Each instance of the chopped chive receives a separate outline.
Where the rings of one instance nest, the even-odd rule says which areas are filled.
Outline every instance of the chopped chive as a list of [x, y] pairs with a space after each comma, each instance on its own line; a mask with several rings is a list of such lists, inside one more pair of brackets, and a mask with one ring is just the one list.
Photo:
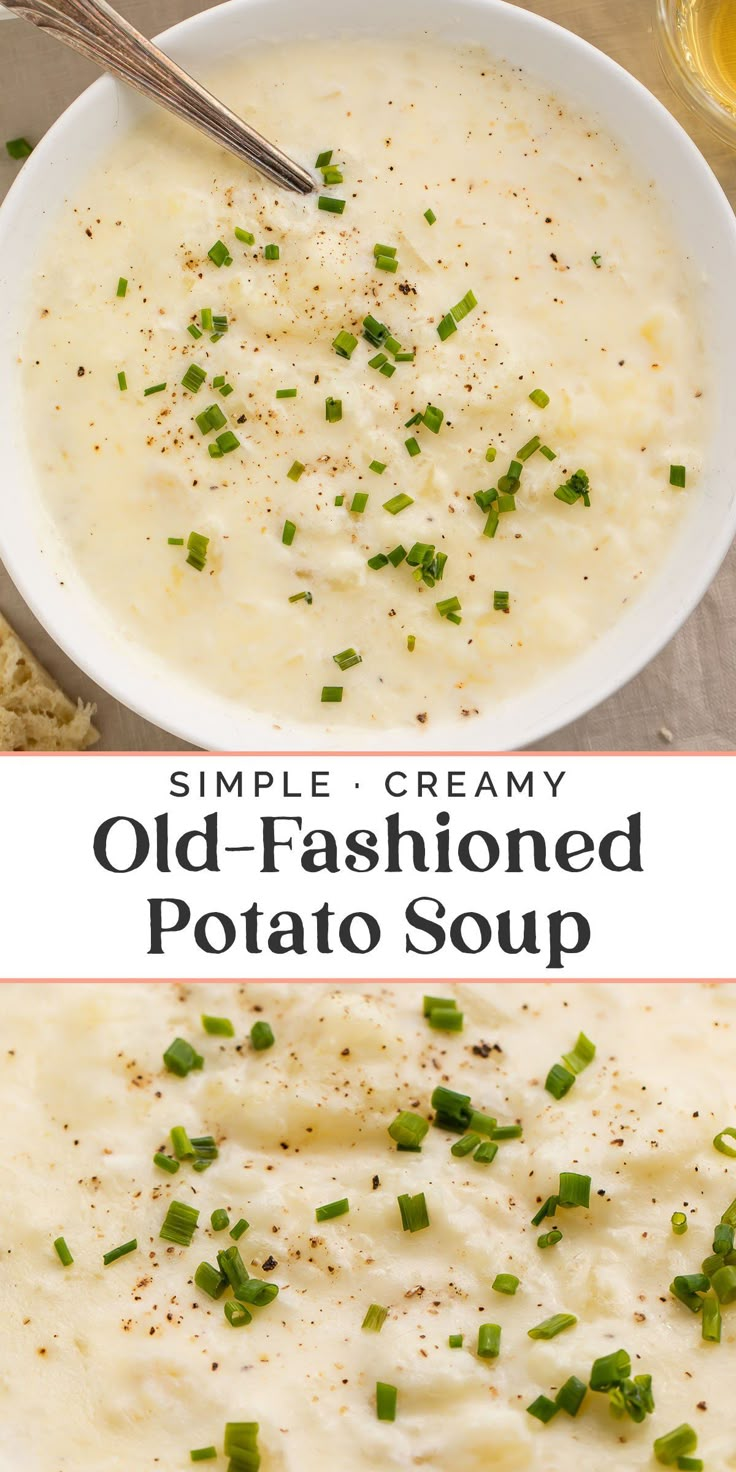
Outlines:
[[173, 1174], [177, 1173], [180, 1167], [180, 1163], [178, 1159], [174, 1159], [161, 1152], [156, 1152], [153, 1157], [153, 1163], [168, 1174]]
[[294, 603], [304, 600], [310, 607], [313, 602], [313, 594], [309, 591], [305, 590], [297, 593], [289, 597], [289, 603]]
[[305, 469], [305, 465], [295, 459], [287, 473], [287, 478], [294, 482], [298, 482]]
[[321, 694], [321, 703], [342, 703], [343, 695], [343, 686], [323, 686]]
[[406, 1149], [416, 1150], [421, 1148], [421, 1144], [429, 1129], [427, 1121], [422, 1117], [409, 1111], [401, 1111], [396, 1118], [388, 1128], [388, 1134], [398, 1145]]
[[456, 595], [437, 602], [436, 607], [441, 617], [455, 622], [459, 621], [458, 616], [461, 606], [460, 602]]
[[340, 507], [344, 504], [345, 498], [344, 492], [339, 494], [334, 497], [334, 504], [336, 507]]
[[478, 304], [475, 295], [472, 290], [468, 290], [460, 301], [452, 309], [452, 314], [456, 322], [463, 320]]
[[184, 1039], [177, 1037], [163, 1054], [163, 1060], [167, 1070], [181, 1077], [185, 1077], [193, 1070], [202, 1069], [204, 1062], [203, 1057]]
[[684, 1456], [679, 1456], [677, 1460], [677, 1466], [680, 1472], [704, 1472], [705, 1465], [703, 1459]]
[[280, 389], [276, 391], [276, 399], [291, 399], [297, 397], [298, 391], [296, 388], [289, 388], [287, 389]]
[[464, 1014], [458, 1010], [454, 1002], [451, 1007], [437, 1006], [433, 1007], [428, 1016], [429, 1025], [436, 1030], [456, 1032], [462, 1032], [464, 1023]]
[[559, 1408], [554, 1401], [545, 1395], [539, 1395], [527, 1408], [527, 1413], [545, 1424], [549, 1423], [557, 1413]]
[[[233, 1300], [228, 1300], [224, 1305], [224, 1313], [230, 1325], [235, 1328], [244, 1326], [252, 1322], [252, 1315], [250, 1311], [245, 1305]], [[231, 1460], [231, 1466], [247, 1466], [239, 1457]]]
[[349, 1202], [347, 1198], [342, 1198], [338, 1200], [316, 1208], [315, 1217], [317, 1222], [320, 1222], [336, 1218], [349, 1212]]
[[318, 207], [320, 210], [337, 214], [342, 215], [345, 209], [346, 201], [335, 197], [331, 197], [324, 195], [320, 195], [318, 199]]
[[590, 1389], [600, 1391], [607, 1391], [628, 1379], [631, 1372], [631, 1363], [629, 1354], [624, 1348], [610, 1353], [595, 1360], [591, 1369], [590, 1380]]
[[395, 360], [397, 363], [406, 362], [414, 362], [416, 357], [415, 350], [407, 350], [405, 351], [400, 351], [395, 354]]
[[547, 1198], [538, 1211], [532, 1219], [532, 1225], [539, 1226], [546, 1218], [555, 1216], [558, 1204], [558, 1197], [555, 1195]]
[[412, 634], [407, 636], [407, 648], [410, 653], [415, 651], [416, 644], [416, 636]]
[[403, 493], [400, 493], [391, 498], [385, 503], [383, 503], [383, 508], [392, 515], [397, 515], [409, 506], [413, 504], [413, 498]]
[[368, 360], [368, 366], [373, 370], [378, 371], [383, 368], [388, 361], [387, 355], [381, 351], [380, 351]]
[[195, 422], [203, 434], [207, 434], [215, 430], [223, 429], [227, 421], [223, 412], [218, 404], [213, 404], [195, 416]]
[[457, 1003], [455, 999], [425, 994], [423, 998], [423, 1016], [428, 1019], [435, 1008], [450, 1009], [457, 1008]]
[[194, 1284], [214, 1300], [219, 1299], [228, 1286], [228, 1279], [219, 1269], [206, 1262], [201, 1262], [194, 1273]]
[[328, 423], [334, 423], [339, 422], [342, 418], [342, 400], [331, 397], [325, 399], [325, 416]]
[[19, 161], [29, 156], [33, 151], [33, 147], [26, 138], [21, 137], [9, 140], [5, 144], [7, 154], [15, 161]]
[[380, 1332], [386, 1319], [388, 1313], [388, 1309], [379, 1305], [371, 1304], [368, 1309], [362, 1323], [361, 1328], [375, 1332]]
[[395, 257], [384, 255], [375, 256], [375, 268], [395, 274], [398, 269], [398, 262]]
[[730, 1224], [720, 1223], [715, 1227], [712, 1248], [714, 1255], [723, 1256], [733, 1251], [734, 1245], [734, 1228]]
[[232, 1037], [236, 1034], [232, 1021], [228, 1018], [204, 1014], [202, 1014], [201, 1019], [202, 1025], [206, 1033], [210, 1035]]
[[196, 364], [192, 362], [188, 367], [181, 381], [183, 387], [193, 393], [197, 393], [204, 383], [206, 379], [206, 371]]
[[436, 222], [437, 217], [433, 210], [429, 207], [424, 213], [424, 217], [431, 226]]
[[328, 187], [342, 183], [344, 180], [344, 175], [341, 169], [333, 165], [327, 165], [322, 168], [323, 182], [326, 187]]
[[233, 1289], [237, 1290], [247, 1281], [249, 1276], [244, 1264], [238, 1246], [234, 1245], [217, 1251], [217, 1260], [219, 1269]]
[[280, 247], [274, 243], [269, 243], [264, 248], [264, 257], [266, 260], [273, 261], [280, 259]]
[[380, 243], [376, 243], [373, 248], [373, 252], [375, 259], [380, 256], [389, 257], [396, 257], [397, 253], [397, 247]]
[[493, 1162], [498, 1151], [498, 1146], [487, 1139], [481, 1143], [475, 1151], [473, 1157], [474, 1161], [484, 1164], [489, 1164]]
[[509, 595], [508, 591], [504, 591], [494, 590], [493, 597], [493, 607], [494, 611], [498, 611], [509, 612]]
[[588, 1208], [590, 1201], [591, 1177], [575, 1172], [561, 1172], [559, 1177], [558, 1204], [562, 1208], [581, 1207]]
[[337, 355], [349, 360], [357, 344], [357, 338], [350, 332], [346, 330], [341, 330], [333, 341], [332, 346]]
[[560, 1064], [555, 1064], [549, 1071], [545, 1083], [545, 1088], [555, 1099], [559, 1100], [567, 1094], [575, 1082], [575, 1075]]
[[251, 246], [255, 243], [255, 238], [254, 234], [240, 227], [236, 226], [234, 230], [235, 237], [241, 242]]
[[107, 1266], [137, 1249], [137, 1239], [134, 1238], [104, 1254], [103, 1255], [103, 1264]]
[[228, 1472], [258, 1472], [260, 1458], [257, 1451], [258, 1423], [234, 1423], [226, 1423], [224, 1442], [224, 1454], [232, 1458]]
[[535, 388], [529, 395], [529, 399], [536, 405], [541, 408], [546, 408], [550, 401], [549, 395], [541, 389]]
[[736, 1128], [730, 1127], [726, 1127], [716, 1135], [713, 1141], [713, 1145], [718, 1152], [732, 1158], [736, 1158], [736, 1148], [727, 1143], [727, 1137], [736, 1140]]
[[173, 1150], [178, 1161], [195, 1157], [195, 1149], [184, 1127], [180, 1126], [176, 1126], [172, 1128], [170, 1133]]
[[489, 446], [485, 453], [485, 458], [487, 462], [492, 463], [494, 462], [497, 456], [497, 449], [493, 446]]
[[116, 291], [116, 296], [119, 298], [125, 298], [128, 286], [128, 279], [121, 276], [118, 281]]
[[[669, 1292], [694, 1313], [700, 1312], [702, 1308], [702, 1295], [708, 1292], [711, 1282], [715, 1288], [715, 1278], [719, 1270], [717, 1270], [712, 1280], [702, 1273], [676, 1275], [669, 1287]], [[727, 1268], [721, 1271], [729, 1271]]]
[[430, 1225], [424, 1191], [414, 1195], [402, 1194], [397, 1199], [399, 1207], [402, 1227], [404, 1231], [416, 1232], [425, 1229]]
[[166, 389], [167, 385], [165, 381], [147, 388], [144, 391], [144, 396], [150, 396], [158, 393]]
[[53, 1241], [54, 1248], [60, 1261], [65, 1268], [73, 1264], [73, 1257], [63, 1237], [59, 1237]]
[[473, 1109], [470, 1118], [470, 1128], [475, 1131], [490, 1138], [495, 1132], [497, 1125], [495, 1117]]
[[483, 531], [483, 535], [491, 538], [495, 537], [499, 523], [499, 512], [493, 507], [490, 508]]
[[686, 484], [686, 467], [678, 465], [672, 465], [670, 468], [670, 476], [669, 481], [670, 485], [679, 488], [685, 488]]
[[212, 1212], [210, 1221], [212, 1229], [217, 1232], [225, 1230], [229, 1225], [229, 1217], [227, 1211], [223, 1208], [218, 1208]]
[[577, 1324], [577, 1317], [568, 1313], [559, 1313], [550, 1317], [527, 1332], [529, 1337], [536, 1340], [550, 1340], [565, 1330]]
[[223, 397], [229, 397], [234, 391], [233, 386], [228, 383], [224, 383], [220, 389], [220, 392]]
[[496, 1125], [492, 1130], [490, 1138], [496, 1142], [521, 1138], [523, 1134], [523, 1127], [520, 1123], [502, 1126]]
[[277, 1284], [260, 1280], [255, 1278], [249, 1278], [248, 1280], [238, 1285], [235, 1290], [235, 1296], [239, 1302], [250, 1304], [260, 1307], [264, 1307], [271, 1303], [278, 1295], [279, 1289]]
[[453, 1130], [459, 1134], [465, 1133], [467, 1128], [470, 1124], [473, 1112], [470, 1097], [459, 1093], [439, 1084], [434, 1090], [431, 1097], [431, 1104], [436, 1113], [435, 1124], [439, 1127]]
[[479, 1326], [477, 1353], [480, 1358], [497, 1358], [500, 1352], [501, 1326], [494, 1324], [483, 1324]]
[[217, 1455], [216, 1447], [211, 1446], [190, 1450], [190, 1461], [197, 1462], [216, 1459]]
[[[201, 572], [206, 564], [207, 550], [210, 539], [197, 532], [191, 532], [187, 540], [187, 564]], [[195, 1067], [203, 1067], [203, 1061], [191, 1065]]]
[[577, 1376], [571, 1375], [559, 1389], [555, 1398], [555, 1403], [558, 1408], [564, 1410], [570, 1417], [576, 1417], [587, 1392], [587, 1387]]
[[421, 453], [421, 448], [416, 438], [410, 437], [405, 442], [405, 446], [410, 456], [415, 457]]
[[282, 532], [282, 544], [288, 546], [292, 546], [296, 532], [296, 525], [291, 521], [287, 519], [284, 524]]
[[535, 452], [541, 448], [541, 440], [539, 436], [533, 436], [521, 449], [517, 451], [517, 461], [524, 462], [532, 456]]
[[519, 1286], [520, 1282], [519, 1278], [512, 1274], [501, 1273], [496, 1275], [491, 1286], [493, 1290], [508, 1296], [514, 1296]]
[[128, 387], [126, 374], [125, 371], [119, 371], [117, 375], [118, 388], [122, 391], [126, 391]]
[[362, 662], [362, 656], [351, 647], [333, 655], [333, 659], [338, 665], [342, 672], [359, 664]]
[[367, 560], [367, 565], [373, 570], [378, 570], [388, 565], [389, 563], [389, 558], [384, 554], [380, 553]]
[[581, 498], [585, 507], [590, 507], [589, 484], [589, 477], [585, 471], [579, 470], [554, 492], [555, 497], [565, 504], [572, 505], [576, 504]]
[[458, 1334], [451, 1334], [448, 1338], [448, 1346], [454, 1349], [463, 1347], [464, 1334], [460, 1333]]
[[350, 507], [350, 513], [361, 514], [365, 511], [369, 498], [368, 493], [360, 492], [356, 492], [353, 497]]
[[207, 253], [210, 260], [220, 269], [223, 265], [232, 265], [232, 258], [227, 247], [221, 239], [218, 239]]
[[448, 313], [437, 323], [437, 333], [441, 341], [446, 341], [453, 333], [457, 331], [457, 325], [452, 313]]
[[431, 432], [438, 434], [444, 419], [444, 412], [438, 407], [428, 404], [422, 416], [422, 421]]
[[270, 1048], [274, 1045], [275, 1039], [271, 1026], [267, 1021], [259, 1020], [253, 1024], [250, 1034], [252, 1046], [257, 1051], [263, 1051]]
[[462, 1158], [478, 1148], [481, 1143], [481, 1136], [475, 1133], [468, 1133], [455, 1142], [451, 1147], [451, 1154], [458, 1158]]
[[585, 1069], [595, 1057], [596, 1051], [595, 1045], [581, 1032], [578, 1036], [574, 1049], [569, 1053], [563, 1055], [563, 1062], [569, 1071], [577, 1075]]
[[715, 1272], [711, 1280], [711, 1285], [720, 1304], [729, 1304], [736, 1301], [736, 1266], [723, 1266]]
[[563, 1233], [558, 1229], [553, 1229], [539, 1236], [537, 1240], [537, 1247], [543, 1249], [556, 1245], [563, 1237]]
[[202, 309], [201, 314], [201, 323], [203, 331], [211, 331], [213, 327], [213, 314], [211, 308], [207, 307]]
[[199, 327], [194, 323], [189, 323], [187, 327], [187, 332], [196, 340], [200, 339], [203, 334]]
[[231, 1228], [229, 1235], [237, 1242], [240, 1238], [249, 1229], [249, 1224], [244, 1218], [240, 1218], [233, 1228]]
[[381, 1382], [376, 1382], [376, 1409], [377, 1419], [381, 1421], [393, 1422], [396, 1418], [397, 1398], [397, 1390], [394, 1386]]
[[190, 1246], [198, 1223], [199, 1211], [195, 1208], [185, 1203], [172, 1201], [169, 1206], [159, 1234], [161, 1238], [181, 1246]]
[[386, 464], [373, 459], [370, 463], [368, 469], [377, 474], [383, 474], [386, 468]]
[[673, 1465], [680, 1456], [685, 1456], [696, 1450], [697, 1444], [697, 1434], [687, 1423], [683, 1423], [672, 1431], [655, 1439], [653, 1449], [656, 1460], [664, 1465]]
[[332, 159], [334, 150], [332, 149], [321, 152], [317, 158], [315, 167], [321, 169], [330, 164]]
[[550, 461], [557, 459], [557, 454], [547, 445], [540, 445], [540, 454]]

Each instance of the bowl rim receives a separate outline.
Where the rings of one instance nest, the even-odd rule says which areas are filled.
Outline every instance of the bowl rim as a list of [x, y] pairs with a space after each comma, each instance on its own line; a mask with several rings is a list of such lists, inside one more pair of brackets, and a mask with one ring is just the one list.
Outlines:
[[[191, 699], [191, 687], [183, 676], [162, 661], [151, 661], [147, 676], [135, 662], [136, 643], [121, 636], [118, 643], [123, 669], [112, 644], [104, 652], [114, 658], [110, 673], [105, 659], [89, 651], [78, 607], [50, 609], [51, 589], [39, 592], [37, 578], [16, 552], [5, 518], [0, 516], [0, 557], [25, 602], [56, 644], [65, 651], [74, 664], [121, 704], [190, 745], [212, 750], [337, 752], [363, 750], [410, 753], [417, 750], [417, 731], [407, 725], [372, 732], [365, 728], [281, 721], [198, 687], [198, 708]], [[514, 739], [473, 744], [460, 740], [458, 719], [427, 726], [427, 750], [505, 751], [531, 747], [595, 709], [633, 679], [666, 646], [700, 602], [717, 573], [736, 534], [736, 487], [680, 601], [655, 625], [638, 627], [636, 643], [626, 651], [622, 648], [605, 673], [594, 675], [591, 663], [592, 689], [584, 684], [548, 702], [544, 711], [508, 721]], [[608, 74], [611, 84], [649, 111], [655, 125], [698, 175], [736, 260], [736, 217], [711, 167], [683, 127], [654, 94], [606, 53], [560, 24], [505, 0], [455, 0], [449, 11], [480, 12], [514, 17], [512, 25], [565, 47], [578, 62]], [[85, 89], [57, 118], [16, 177], [0, 207], [0, 279], [2, 275], [4, 232], [11, 230], [13, 213], [23, 209], [40, 171], [68, 130], [115, 96], [118, 85], [111, 76], [102, 76]], [[154, 38], [176, 58], [177, 48], [205, 30], [215, 32], [234, 15], [257, 11], [264, 0], [227, 0], [181, 21]], [[644, 596], [643, 592], [590, 649], [599, 648], [616, 631], [622, 635]], [[233, 738], [237, 725], [252, 725], [259, 737], [246, 746]], [[555, 671], [558, 678], [586, 663], [578, 656]], [[498, 715], [488, 711], [472, 728], [481, 729]], [[528, 700], [548, 686], [545, 680], [534, 682]], [[198, 721], [200, 710], [208, 701], [213, 714]], [[602, 119], [602, 128], [618, 142], [609, 121]], [[275, 11], [289, 0], [268, 0]], [[75, 591], [79, 603], [86, 596], [80, 585]], [[303, 0], [304, 12], [317, 0]], [[177, 706], [173, 719], [168, 713], [169, 704]], [[672, 553], [668, 550], [662, 565], [663, 571]], [[0, 423], [5, 409], [0, 395]], [[523, 697], [511, 703], [524, 707]], [[561, 91], [552, 80], [550, 91]], [[353, 17], [346, 17], [347, 32]]]

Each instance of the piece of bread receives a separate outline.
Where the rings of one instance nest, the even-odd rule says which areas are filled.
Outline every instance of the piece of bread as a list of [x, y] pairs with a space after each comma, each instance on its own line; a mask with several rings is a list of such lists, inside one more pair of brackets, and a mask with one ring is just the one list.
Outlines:
[[100, 737], [92, 723], [95, 707], [78, 701], [76, 705], [68, 698], [0, 614], [0, 751], [78, 751], [93, 745]]

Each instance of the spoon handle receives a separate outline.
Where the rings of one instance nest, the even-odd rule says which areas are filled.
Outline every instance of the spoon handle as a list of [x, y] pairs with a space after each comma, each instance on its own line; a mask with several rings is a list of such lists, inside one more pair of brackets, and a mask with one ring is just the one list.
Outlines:
[[175, 114], [279, 184], [303, 194], [311, 192], [316, 187], [309, 173], [242, 120], [137, 31], [104, 0], [3, 0], [6, 9], [48, 31], [107, 71]]

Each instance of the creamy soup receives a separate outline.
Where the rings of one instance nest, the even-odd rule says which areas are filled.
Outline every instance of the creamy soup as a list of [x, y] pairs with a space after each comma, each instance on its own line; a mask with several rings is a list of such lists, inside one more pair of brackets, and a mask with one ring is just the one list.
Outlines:
[[[451, 986], [444, 1015], [424, 1017], [422, 989], [415, 985], [24, 985], [3, 987], [2, 1111], [5, 1215], [1, 1283], [0, 1467], [6, 1472], [184, 1472], [192, 1450], [213, 1448], [212, 1468], [227, 1467], [222, 1444], [227, 1422], [257, 1423], [256, 1445], [232, 1472], [269, 1472], [380, 1471], [568, 1472], [572, 1466], [631, 1472], [654, 1467], [653, 1448], [702, 1458], [708, 1472], [736, 1467], [736, 1427], [731, 1403], [736, 1303], [729, 1304], [736, 1166], [713, 1142], [733, 1148], [733, 1061], [736, 991], [733, 986], [478, 984]], [[223, 1251], [251, 1294], [250, 1322], [229, 1323], [244, 1305], [217, 1266]], [[190, 1245], [159, 1235], [173, 1213]], [[197, 1054], [202, 1064], [181, 1077], [164, 1067], [163, 1052], [181, 1069]], [[695, 1287], [675, 1283], [705, 1262], [708, 1276]], [[202, 1013], [230, 1022], [224, 1034], [205, 1031]], [[550, 1195], [568, 1203], [542, 1216]], [[445, 1030], [454, 1007], [463, 1030]], [[421, 1149], [398, 1151], [396, 1136]]]
[[23, 357], [29, 431], [43, 492], [75, 565], [119, 631], [192, 681], [270, 716], [368, 728], [483, 715], [557, 669], [613, 624], [661, 562], [702, 467], [708, 405], [695, 285], [652, 181], [591, 120], [485, 53], [437, 44], [335, 42], [257, 50], [210, 81], [237, 110], [315, 170], [321, 191], [304, 200], [260, 180], [186, 128], [159, 115], [121, 141], [52, 228], [49, 252], [37, 273]]

